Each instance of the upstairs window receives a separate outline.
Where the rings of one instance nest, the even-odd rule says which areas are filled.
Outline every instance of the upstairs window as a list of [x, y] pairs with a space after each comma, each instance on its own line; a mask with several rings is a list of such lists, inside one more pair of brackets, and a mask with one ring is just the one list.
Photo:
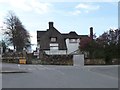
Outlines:
[[56, 42], [57, 40], [57, 38], [53, 37], [51, 38], [51, 42]]
[[69, 39], [69, 42], [72, 43], [77, 43], [77, 39]]

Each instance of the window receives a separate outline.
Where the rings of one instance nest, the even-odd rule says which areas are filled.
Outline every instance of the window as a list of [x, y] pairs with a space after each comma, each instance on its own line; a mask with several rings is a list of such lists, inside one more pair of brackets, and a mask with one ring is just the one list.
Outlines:
[[58, 43], [53, 43], [55, 44], [51, 43], [50, 44], [50, 49], [53, 50], [58, 50]]
[[54, 46], [58, 47], [58, 43], [50, 43], [50, 46]]
[[50, 50], [58, 50], [58, 46], [50, 46]]
[[51, 42], [56, 42], [57, 40], [57, 38], [51, 38]]
[[77, 43], [77, 39], [69, 39], [69, 42], [72, 43]]

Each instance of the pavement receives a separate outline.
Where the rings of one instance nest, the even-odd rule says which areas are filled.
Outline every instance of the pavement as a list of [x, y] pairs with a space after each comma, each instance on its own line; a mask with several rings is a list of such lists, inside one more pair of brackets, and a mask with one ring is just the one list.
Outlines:
[[20, 69], [13, 68], [5, 67], [7, 68], [2, 68], [2, 70], [0, 72], [3, 73], [27, 73], [28, 71]]
[[[20, 65], [18, 64], [9, 64], [9, 67], [7, 63], [3, 63], [3, 65], [1, 64], [0, 66], [3, 68], [0, 69], [0, 73], [27, 73], [29, 71], [21, 68], [20, 69]], [[12, 65], [12, 66], [11, 67], [11, 65]], [[13, 68], [13, 66], [14, 66], [14, 67]]]

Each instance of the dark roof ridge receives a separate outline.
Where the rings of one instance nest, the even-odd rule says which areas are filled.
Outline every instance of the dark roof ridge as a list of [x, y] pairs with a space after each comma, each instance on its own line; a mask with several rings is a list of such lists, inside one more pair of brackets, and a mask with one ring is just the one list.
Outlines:
[[60, 34], [62, 33], [58, 31], [60, 30], [58, 30], [54, 27], [51, 29], [47, 29], [47, 31], [51, 30], [55, 30], [56, 31]]

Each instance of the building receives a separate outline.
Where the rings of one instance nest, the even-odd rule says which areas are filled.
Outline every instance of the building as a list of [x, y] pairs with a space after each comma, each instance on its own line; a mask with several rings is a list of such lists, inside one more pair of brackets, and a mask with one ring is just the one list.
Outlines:
[[[88, 35], [79, 35], [74, 31], [72, 31], [68, 33], [61, 33], [54, 27], [54, 23], [53, 22], [49, 22], [49, 29], [48, 29], [45, 31], [37, 31], [37, 40], [38, 52], [40, 51], [44, 51], [46, 54], [51, 55], [66, 54], [70, 54], [80, 49], [79, 48], [80, 39], [84, 37], [88, 37]], [[93, 32], [91, 28], [91, 37], [93, 34]]]

